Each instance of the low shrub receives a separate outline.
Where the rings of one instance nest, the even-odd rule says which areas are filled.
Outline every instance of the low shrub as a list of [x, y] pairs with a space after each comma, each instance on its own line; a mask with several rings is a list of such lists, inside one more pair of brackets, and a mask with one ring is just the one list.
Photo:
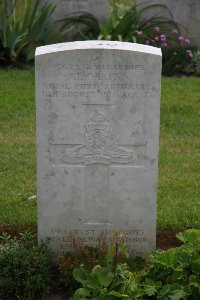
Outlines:
[[8, 235], [4, 234], [1, 238], [2, 238], [2, 242], [0, 245], [0, 299], [5, 300], [24, 299], [28, 300], [39, 299], [48, 292], [48, 287], [51, 283], [50, 268], [50, 264], [49, 255], [47, 249], [47, 244], [43, 243], [39, 246], [37, 246], [36, 238], [26, 231], [22, 236], [20, 240], [14, 239], [10, 239]]
[[190, 47], [190, 48], [189, 52], [188, 49], [184, 46], [181, 47], [175, 47], [170, 49], [166, 49], [168, 48], [162, 50], [163, 56], [162, 69], [163, 67], [163, 74], [169, 76], [181, 74], [190, 75], [196, 75], [197, 71], [196, 68], [196, 64], [194, 59], [196, 50], [194, 47]]
[[121, 241], [122, 236], [120, 230], [114, 230], [111, 244], [107, 240], [107, 235], [101, 234], [98, 238], [98, 247], [93, 247], [85, 246], [76, 236], [72, 237], [73, 244], [72, 248], [73, 252], [65, 254], [60, 260], [58, 264], [59, 268], [59, 279], [61, 286], [66, 290], [68, 290], [68, 295], [73, 294], [74, 290], [80, 286], [74, 278], [73, 275], [73, 270], [82, 266], [90, 271], [97, 265], [107, 266], [108, 265], [113, 267], [119, 262], [123, 262], [127, 261], [126, 246]]
[[[111, 299], [116, 296], [119, 298], [123, 298], [123, 294], [115, 289], [122, 283], [127, 284], [132, 274], [128, 269], [126, 265], [127, 257], [126, 245], [123, 241], [123, 236], [120, 230], [114, 230], [112, 238], [110, 243], [107, 243], [106, 236], [101, 236], [98, 238], [99, 242], [99, 246], [95, 249], [88, 249], [86, 253], [83, 246], [77, 248], [81, 249], [82, 254], [80, 260], [82, 263], [80, 268], [73, 269], [73, 275], [77, 282], [78, 282], [84, 286], [77, 289], [71, 299], [75, 300], [78, 299]], [[85, 261], [85, 252], [88, 259]]]
[[[152, 254], [141, 271], [136, 272], [132, 272], [126, 263], [117, 263], [113, 269], [113, 264], [104, 267], [97, 265], [90, 271], [83, 267], [74, 269], [73, 273], [74, 277], [83, 287], [77, 289], [71, 299], [73, 300], [86, 299], [112, 300], [125, 298], [131, 300], [137, 299], [144, 300], [148, 299], [155, 300], [176, 300], [191, 299], [196, 300], [200, 299], [200, 231], [192, 229], [176, 235], [184, 243], [180, 247], [170, 249], [164, 252], [156, 252]], [[112, 257], [115, 257], [114, 252]]]
[[151, 255], [147, 270], [142, 278], [143, 283], [151, 281], [155, 286], [159, 287], [155, 291], [156, 299], [164, 300], [173, 299], [193, 299], [195, 300], [200, 299], [200, 230], [190, 229], [192, 230], [186, 230], [185, 232], [177, 234], [177, 238], [183, 242], [183, 245], [177, 248], [172, 248], [162, 253], [155, 253]]

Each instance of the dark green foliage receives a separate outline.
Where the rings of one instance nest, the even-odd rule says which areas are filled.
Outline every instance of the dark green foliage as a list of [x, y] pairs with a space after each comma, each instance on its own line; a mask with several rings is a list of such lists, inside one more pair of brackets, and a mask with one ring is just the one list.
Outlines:
[[164, 49], [162, 50], [163, 56], [163, 64], [162, 66], [163, 70], [163, 74], [166, 75], [171, 76], [177, 74], [187, 74], [185, 75], [193, 74], [197, 74], [200, 69], [199, 56], [196, 54], [198, 53], [195, 47], [190, 47], [194, 57], [192, 58], [186, 55], [186, 47], [181, 47], [183, 48], [177, 47], [179, 48]]
[[[102, 234], [98, 237], [98, 247], [94, 248], [92, 247], [86, 246], [79, 240], [74, 236], [72, 240], [73, 242], [73, 253], [66, 253], [63, 258], [59, 262], [60, 284], [66, 289], [68, 290], [68, 295], [73, 294], [74, 290], [80, 286], [75, 280], [73, 276], [74, 271], [81, 266], [84, 266], [84, 268], [91, 271], [96, 266], [102, 265], [105, 271], [107, 267], [111, 271], [115, 270], [117, 264], [127, 261], [126, 246], [122, 241], [122, 235], [120, 230], [114, 230], [111, 244], [108, 243], [106, 235]], [[106, 270], [104, 274], [106, 277]], [[96, 272], [101, 272], [100, 270]]]
[[173, 299], [177, 300], [182, 299], [200, 299], [200, 230], [191, 229], [177, 235], [177, 236], [184, 244], [177, 248], [172, 248], [165, 252], [152, 254], [150, 263], [146, 272], [145, 277], [152, 280], [156, 283], [157, 282], [161, 283], [161, 288], [158, 290], [156, 299], [160, 299], [164, 300]]
[[[124, 238], [120, 230], [114, 230], [113, 233], [111, 243], [106, 245], [106, 240], [103, 241], [103, 243], [100, 242], [99, 252], [101, 252], [101, 255], [97, 257], [97, 264], [92, 266], [94, 268], [87, 268], [87, 265], [82, 266], [73, 270], [73, 275], [76, 281], [80, 283], [83, 287], [78, 288], [71, 299], [74, 300], [85, 299], [89, 299], [110, 300], [127, 298], [130, 299], [138, 299], [135, 297], [136, 295], [140, 296], [142, 292], [138, 285], [139, 283], [139, 274], [130, 271], [126, 262], [128, 262], [128, 258], [126, 246], [124, 242]], [[134, 298], [129, 298], [130, 292], [133, 296], [133, 292], [134, 290]]]
[[[82, 284], [83, 287], [78, 289], [75, 293], [71, 299], [73, 300], [84, 299], [97, 299], [101, 300], [108, 299], [124, 299], [122, 298], [131, 299], [135, 298], [129, 298], [128, 294], [128, 290], [134, 288], [137, 284], [138, 279], [136, 274], [129, 271], [128, 270], [125, 264], [116, 266], [115, 273], [112, 272], [111, 268], [107, 267], [96, 266], [91, 272], [88, 271], [83, 268], [75, 269], [73, 273], [75, 279]], [[139, 294], [139, 290], [136, 292]]]
[[1, 0], [0, 3], [0, 60], [5, 60], [10, 63], [13, 63], [19, 60], [30, 60], [34, 58], [35, 47], [43, 45], [50, 44], [56, 41], [60, 38], [61, 34], [59, 33], [53, 34], [53, 27], [49, 19], [55, 8], [52, 4], [45, 4], [43, 8], [39, 9], [39, 0], [32, 0], [34, 1], [26, 0]]
[[[200, 300], [200, 230], [191, 229], [177, 235], [183, 244], [177, 248], [172, 248], [167, 251], [153, 253], [147, 261], [140, 262], [140, 268], [132, 268], [138, 264], [129, 265], [127, 262], [126, 247], [118, 230], [114, 235], [111, 243], [107, 248], [102, 265], [98, 264], [98, 258], [96, 265], [92, 266], [89, 262], [89, 268], [85, 265], [80, 265], [81, 261], [72, 255], [70, 260], [63, 259], [62, 263], [66, 265], [51, 267], [49, 260], [49, 256], [46, 247], [46, 242], [37, 247], [35, 237], [26, 232], [22, 236], [20, 240], [15, 239], [11, 240], [9, 234], [3, 234], [1, 238], [2, 242], [0, 245], [0, 300], [22, 299], [31, 300], [48, 299], [48, 292], [69, 295], [73, 289], [77, 289], [71, 299], [76, 300], [82, 299], [111, 300], [123, 299], [134, 300]], [[74, 279], [82, 286], [79, 288], [73, 283], [70, 291], [70, 281], [64, 286], [62, 281], [61, 274], [58, 270], [60, 268], [65, 269], [66, 274], [73, 272]], [[93, 251], [81, 248], [82, 256], [84, 252], [88, 259], [90, 254], [94, 265], [97, 251]], [[87, 262], [84, 256], [83, 261]]]
[[50, 267], [49, 256], [47, 250], [46, 243], [42, 243], [39, 247], [37, 244], [35, 237], [30, 234], [27, 232], [22, 235], [20, 240], [13, 240], [9, 239], [9, 236], [4, 234], [2, 238], [3, 242], [0, 245], [0, 300], [6, 300], [27, 299], [25, 300], [41, 299], [41, 297], [47, 293], [50, 282]]
[[180, 72], [188, 75], [193, 75], [200, 76], [200, 49], [196, 48], [192, 49], [192, 51], [193, 54], [191, 59], [190, 57], [188, 62], [188, 59], [182, 60], [179, 59], [179, 63], [177, 66], [176, 64], [179, 74]]
[[200, 231], [192, 229], [179, 234], [177, 236], [183, 243], [183, 245], [177, 248], [173, 248], [163, 252], [155, 252], [146, 263], [146, 264], [142, 271], [131, 272], [126, 264], [117, 263], [117, 264], [113, 270], [113, 266], [102, 267], [99, 265], [96, 266], [90, 271], [82, 267], [73, 270], [74, 278], [83, 286], [76, 291], [71, 299], [73, 300], [86, 299], [112, 300], [117, 299], [127, 299], [132, 300], [136, 299], [145, 300], [149, 299], [154, 300], [196, 300], [200, 299]]

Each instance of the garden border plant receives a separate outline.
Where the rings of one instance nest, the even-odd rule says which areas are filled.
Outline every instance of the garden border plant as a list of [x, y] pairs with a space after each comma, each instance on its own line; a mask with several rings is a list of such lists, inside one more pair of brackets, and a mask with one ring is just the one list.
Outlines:
[[0, 300], [25, 299], [29, 300], [36, 299], [42, 299], [43, 296], [47, 294], [49, 287], [52, 284], [50, 270], [51, 270], [50, 255], [47, 249], [47, 242], [44, 242], [37, 246], [36, 236], [31, 234], [27, 231], [21, 234], [21, 239], [11, 239], [9, 235], [5, 233], [1, 236], [0, 253]]
[[[111, 0], [110, 14], [106, 23], [102, 23], [93, 15], [89, 13], [74, 13], [57, 22], [62, 23], [61, 30], [68, 32], [69, 28], [74, 29], [73, 40], [109, 40], [131, 42], [155, 46], [163, 49], [163, 74], [172, 75], [177, 72], [183, 70], [190, 62], [193, 54], [190, 47], [190, 40], [180, 35], [180, 29], [181, 25], [174, 21], [172, 14], [166, 5], [157, 4], [149, 5], [126, 5], [117, 3], [115, 0]], [[172, 48], [176, 48], [171, 53]], [[164, 17], [165, 15], [169, 17]]]
[[109, 246], [107, 265], [104, 267], [97, 265], [90, 271], [82, 267], [74, 269], [73, 274], [75, 278], [83, 286], [76, 291], [70, 300], [91, 299], [108, 300], [127, 299], [132, 300], [137, 299], [150, 300], [179, 300], [188, 299], [198, 300], [200, 297], [200, 230], [191, 229], [176, 235], [184, 244], [177, 248], [172, 248], [164, 252], [153, 252], [139, 271], [131, 271], [129, 266], [125, 263], [119, 263], [115, 264], [117, 258], [117, 254], [114, 250], [117, 242], [120, 247], [120, 242], [115, 239], [114, 243]]
[[[0, 296], [2, 300], [9, 299], [46, 299], [50, 294], [56, 292], [52, 288], [56, 289], [59, 285], [63, 295], [69, 296], [69, 286], [71, 285], [75, 290], [73, 295], [70, 299], [74, 300], [87, 299], [106, 300], [125, 299], [132, 300], [136, 299], [145, 300], [199, 300], [200, 296], [200, 230], [190, 229], [176, 235], [183, 244], [176, 248], [172, 248], [166, 251], [156, 251], [152, 253], [146, 261], [138, 258], [134, 260], [128, 259], [126, 247], [123, 236], [119, 229], [113, 232], [112, 242], [105, 247], [104, 243], [97, 249], [84, 247], [82, 244], [76, 243], [76, 254], [69, 253], [59, 261], [57, 268], [65, 269], [65, 277], [61, 271], [55, 275], [55, 268], [53, 269], [50, 260], [50, 256], [46, 242], [38, 246], [35, 237], [27, 232], [21, 235], [21, 239], [10, 239], [9, 235], [5, 233], [1, 236], [0, 253]], [[75, 279], [81, 286], [79, 287], [73, 282], [72, 275], [72, 271]], [[70, 281], [64, 287], [64, 280]], [[73, 271], [69, 266], [73, 263]], [[66, 258], [70, 258], [67, 262]], [[66, 277], [67, 272], [69, 276]]]
[[26, 0], [21, 1], [19, 0], [1, 0], [0, 5], [0, 61], [3, 63], [15, 64], [21, 61], [26, 61], [33, 60], [36, 47], [57, 42], [60, 40], [63, 35], [61, 31], [55, 33], [50, 17], [55, 9], [55, 6], [49, 3], [40, 8], [39, 5], [40, 0], [32, 0], [34, 1]]

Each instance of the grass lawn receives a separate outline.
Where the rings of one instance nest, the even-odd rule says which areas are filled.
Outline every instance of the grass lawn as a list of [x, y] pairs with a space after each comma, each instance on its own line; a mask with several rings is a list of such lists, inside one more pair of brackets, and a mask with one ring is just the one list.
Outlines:
[[[200, 229], [200, 133], [199, 129], [200, 111], [200, 78], [163, 78], [162, 83], [161, 117], [160, 140], [159, 176], [158, 197], [158, 229], [179, 229], [195, 227]], [[19, 71], [21, 70], [10, 71], [0, 70], [0, 110], [1, 114], [0, 121], [0, 225], [9, 225], [22, 226], [36, 224], [36, 205], [35, 201], [28, 201], [29, 197], [36, 194], [36, 169], [35, 146], [35, 115], [34, 92], [34, 73], [30, 71]]]
[[0, 121], [0, 224], [17, 225], [26, 225], [36, 223], [36, 204], [27, 200], [30, 196], [36, 194], [36, 177], [35, 148], [35, 115], [34, 92], [34, 74], [29, 71], [8, 71], [0, 70], [0, 110], [1, 114]]

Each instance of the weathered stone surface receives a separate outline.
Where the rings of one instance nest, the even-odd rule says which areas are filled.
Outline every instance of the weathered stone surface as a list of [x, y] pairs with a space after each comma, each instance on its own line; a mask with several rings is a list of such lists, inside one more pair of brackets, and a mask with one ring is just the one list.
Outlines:
[[98, 237], [103, 234], [109, 239], [114, 229], [120, 228], [124, 234], [131, 255], [145, 256], [148, 251], [155, 248], [156, 224], [156, 195], [159, 127], [160, 80], [161, 74], [161, 51], [157, 48], [135, 44], [117, 42], [95, 41], [65, 43], [36, 48], [36, 57], [37, 134], [38, 226], [39, 240], [51, 237], [50, 247], [58, 254], [70, 249], [74, 237], [85, 244], [98, 244]]
[[41, 7], [45, 3], [47, 2], [56, 5], [56, 8], [54, 12], [52, 17], [54, 21], [60, 20], [61, 19], [66, 18], [67, 15], [76, 12], [87, 12], [91, 13], [96, 16], [102, 21], [105, 21], [108, 15], [109, 7], [108, 9], [109, 4], [109, 0], [41, 0]]
[[153, 0], [149, 1], [143, 0], [137, 0], [137, 4], [147, 6], [147, 5], [158, 4], [166, 5], [169, 9], [173, 17], [174, 21], [182, 25], [181, 29], [181, 33], [191, 40], [192, 45], [200, 47], [200, 0], [175, 0], [177, 1], [171, 0]]

